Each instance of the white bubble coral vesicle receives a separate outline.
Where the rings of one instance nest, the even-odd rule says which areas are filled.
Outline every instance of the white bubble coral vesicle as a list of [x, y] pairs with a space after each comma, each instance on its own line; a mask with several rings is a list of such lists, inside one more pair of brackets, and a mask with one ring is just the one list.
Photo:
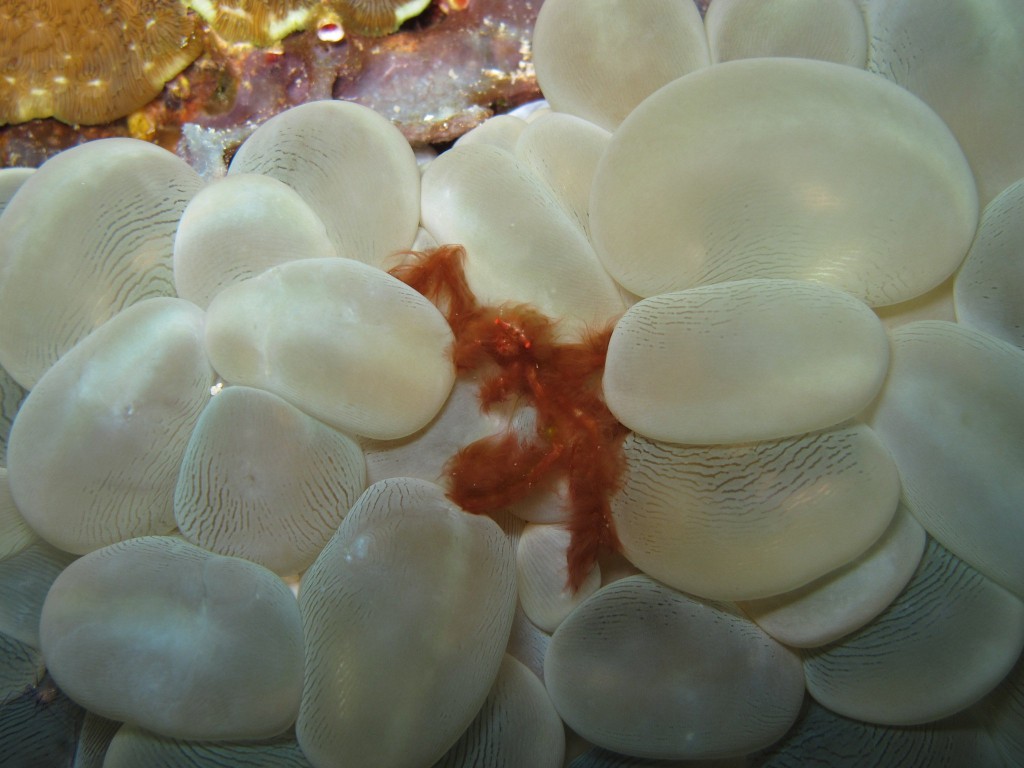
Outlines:
[[822, 704], [845, 717], [891, 725], [912, 725], [938, 720], [964, 709], [990, 691], [1009, 672], [1024, 646], [1024, 603], [964, 563], [932, 540], [907, 588], [880, 616], [857, 632], [832, 645], [806, 652], [804, 665], [809, 692]]
[[507, 302], [529, 303], [548, 316], [561, 319], [560, 330], [570, 336], [585, 328], [602, 327], [625, 309], [617, 287], [603, 268], [577, 219], [567, 211], [546, 182], [536, 177], [530, 165], [508, 151], [481, 142], [453, 148], [432, 161], [424, 171], [422, 225], [441, 243], [460, 243], [466, 250], [465, 272], [470, 289], [485, 305]]
[[953, 131], [974, 169], [983, 206], [1024, 174], [1024, 99], [1020, 98], [1024, 69], [1024, 19], [1019, 0], [858, 0], [865, 16], [869, 40], [869, 69], [909, 90], [927, 102]]
[[226, 287], [258, 274], [275, 265], [294, 260], [338, 256], [321, 220], [291, 187], [268, 176], [238, 173], [213, 182], [199, 191], [186, 208], [179, 224], [174, 241], [174, 282], [178, 295], [205, 308], [216, 293]]
[[556, 110], [576, 115], [609, 130], [614, 129], [642, 99], [666, 83], [711, 63], [703, 23], [694, 3], [671, 0], [545, 0], [538, 15], [533, 40], [537, 78], [545, 96]]
[[884, 388], [869, 421], [893, 455], [900, 472], [906, 504], [930, 534], [958, 556], [1017, 595], [1024, 597], [1024, 559], [1020, 555], [1024, 536], [1024, 358], [1024, 351], [1009, 343], [957, 324], [939, 321], [921, 321], [903, 326], [892, 333], [892, 365]]
[[195, 305], [177, 298], [154, 298], [129, 307], [89, 335], [49, 369], [27, 398], [12, 426], [8, 456], [9, 483], [15, 502], [31, 528], [60, 549], [81, 554], [129, 537], [166, 533], [174, 529], [173, 490], [190, 433], [207, 399], [214, 375], [203, 349], [203, 313]]
[[515, 155], [530, 168], [538, 179], [544, 182], [564, 208], [589, 236], [589, 202], [594, 173], [611, 137], [610, 133], [582, 119], [562, 113], [549, 113], [539, 117], [527, 125], [515, 146]]
[[625, 444], [627, 470], [621, 492], [611, 500], [614, 520], [626, 556], [646, 573], [686, 593], [713, 599], [736, 600], [764, 597], [794, 589], [854, 559], [882, 535], [897, 509], [900, 482], [892, 459], [873, 432], [861, 423], [793, 438], [737, 445], [699, 447], [657, 443], [632, 434]]
[[207, 311], [206, 348], [215, 370], [228, 381], [269, 390], [329, 425], [355, 434], [382, 439], [403, 438], [424, 426], [439, 412], [451, 390], [456, 373], [448, 352], [454, 338], [444, 317], [427, 299], [384, 271], [353, 260], [334, 258], [296, 261], [281, 265], [217, 294]]
[[543, 685], [531, 671], [513, 657], [506, 655], [502, 662], [498, 677], [480, 712], [468, 729], [434, 768], [464, 768], [471, 765], [492, 768], [561, 768], [565, 752], [565, 736], [563, 724], [553, 706]]
[[957, 320], [966, 325], [981, 330], [1024, 349], [1024, 178], [1007, 188], [985, 208], [976, 237], [965, 261], [956, 278], [954, 290]]
[[568, 726], [596, 745], [631, 755], [663, 759], [697, 759], [746, 754], [780, 739], [796, 718], [805, 694], [800, 659], [727, 604], [702, 603], [641, 575], [619, 580], [594, 594], [564, 621], [553, 637], [545, 661], [545, 680], [554, 704]]
[[874, 545], [853, 562], [795, 590], [768, 598], [740, 603], [742, 610], [771, 635], [785, 644], [796, 647], [815, 647], [829, 643], [861, 627], [885, 609], [896, 597], [912, 576], [922, 556], [927, 538], [925, 531], [905, 507], [900, 507], [887, 530]]
[[523, 531], [516, 549], [517, 575], [519, 597], [523, 608], [530, 620], [541, 629], [548, 633], [553, 632], [571, 611], [601, 586], [601, 569], [595, 564], [576, 591], [567, 588], [567, 552], [570, 542], [570, 530], [563, 525], [551, 524], [528, 524]]
[[79, 146], [56, 155], [22, 183], [0, 220], [0, 364], [22, 385], [31, 389], [45, 371], [82, 338], [124, 308], [146, 298], [173, 295], [171, 264], [173, 236], [182, 211], [201, 186], [200, 176], [175, 155], [146, 142], [127, 139], [104, 139]]
[[632, 306], [617, 324], [609, 344], [602, 388], [610, 411], [626, 426], [650, 438], [672, 442], [708, 444], [772, 439], [828, 427], [858, 414], [880, 390], [888, 363], [888, 341], [881, 323], [866, 305], [848, 294], [822, 285], [803, 281], [749, 279], [653, 296]]
[[828, 61], [863, 68], [867, 58], [867, 36], [864, 21], [854, 0], [715, 0], [708, 8], [705, 19], [712, 59], [715, 63], [744, 58], [767, 57], [797, 57]]
[[247, 742], [189, 741], [160, 736], [133, 725], [124, 725], [118, 728], [103, 757], [103, 768], [174, 768], [179, 765], [194, 768], [238, 768], [245, 766], [264, 768], [311, 768], [299, 748], [293, 733], [289, 732], [273, 738]]
[[420, 196], [419, 172], [413, 150], [397, 128], [373, 110], [352, 102], [338, 101], [317, 101], [287, 110], [265, 122], [242, 144], [232, 161], [228, 175], [240, 173], [261, 173], [283, 182], [297, 191], [322, 221], [338, 255], [378, 266], [395, 251], [409, 248], [417, 232]]
[[512, 549], [499, 527], [491, 519], [467, 514], [448, 502], [441, 488], [421, 480], [397, 479], [378, 482], [365, 492], [311, 568], [304, 575], [299, 594], [307, 647], [305, 689], [297, 729], [300, 746], [316, 768], [355, 765], [385, 768], [429, 766], [447, 751], [476, 716], [497, 676], [510, 631], [515, 603], [515, 575]]
[[72, 699], [99, 715], [136, 724], [159, 734], [188, 739], [253, 739], [273, 736], [287, 729], [297, 714], [302, 686], [303, 642], [301, 620], [294, 596], [280, 579], [266, 569], [244, 560], [216, 555], [173, 537], [144, 537], [111, 545], [77, 560], [57, 578], [43, 606], [40, 632], [44, 657], [55, 680]]
[[185, 538], [216, 553], [247, 558], [283, 575], [301, 572], [315, 559], [365, 486], [366, 470], [362, 452], [351, 438], [324, 425], [273, 394], [248, 387], [229, 386], [212, 399], [199, 418], [183, 460], [174, 496], [175, 518]]
[[971, 169], [950, 130], [928, 106], [908, 92], [872, 74], [842, 65], [812, 60], [764, 58], [728, 62], [687, 75], [662, 88], [637, 107], [615, 133], [597, 171], [591, 201], [591, 229], [598, 254], [612, 276], [633, 293], [646, 296], [701, 284], [755, 277], [812, 279], [846, 290], [873, 305], [896, 303], [929, 290], [951, 274], [964, 258], [977, 225], [978, 203]]

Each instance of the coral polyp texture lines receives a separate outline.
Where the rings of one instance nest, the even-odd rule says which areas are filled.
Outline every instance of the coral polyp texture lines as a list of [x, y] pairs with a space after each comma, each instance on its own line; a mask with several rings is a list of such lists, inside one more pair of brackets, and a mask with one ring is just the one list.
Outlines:
[[588, 333], [579, 342], [563, 343], [555, 338], [555, 322], [526, 304], [481, 305], [468, 287], [463, 270], [464, 248], [447, 244], [427, 253], [410, 253], [405, 263], [390, 272], [434, 301], [447, 316], [455, 337], [452, 355], [459, 373], [477, 372], [480, 380], [479, 401], [485, 411], [507, 401], [533, 408], [536, 420], [531, 434], [521, 434], [512, 428], [469, 444], [452, 457], [446, 468], [450, 498], [470, 513], [495, 513], [541, 489], [549, 489], [557, 478], [567, 478], [571, 539], [567, 554], [568, 588], [578, 590], [601, 553], [620, 549], [608, 501], [620, 485], [623, 468], [622, 446], [627, 430], [611, 415], [598, 390], [612, 327]]

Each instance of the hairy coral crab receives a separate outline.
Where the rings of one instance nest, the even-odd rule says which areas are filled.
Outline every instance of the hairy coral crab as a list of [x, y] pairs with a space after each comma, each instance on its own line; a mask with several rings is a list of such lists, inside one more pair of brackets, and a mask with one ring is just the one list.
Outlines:
[[511, 429], [477, 440], [457, 452], [446, 465], [448, 496], [465, 510], [475, 513], [494, 513], [526, 497], [538, 487], [563, 476], [568, 482], [569, 530], [572, 538], [567, 554], [567, 587], [577, 591], [601, 553], [620, 550], [608, 500], [619, 487], [624, 467], [622, 444], [627, 432], [606, 407], [600, 393], [600, 379], [612, 327], [586, 334], [579, 342], [563, 343], [556, 340], [555, 322], [528, 305], [481, 306], [468, 286], [463, 269], [465, 251], [461, 245], [444, 245], [428, 252], [407, 252], [405, 262], [390, 272], [434, 302], [447, 318], [455, 337], [452, 354], [458, 373], [481, 372], [479, 403], [485, 412], [506, 401], [535, 408], [537, 425], [527, 440]]

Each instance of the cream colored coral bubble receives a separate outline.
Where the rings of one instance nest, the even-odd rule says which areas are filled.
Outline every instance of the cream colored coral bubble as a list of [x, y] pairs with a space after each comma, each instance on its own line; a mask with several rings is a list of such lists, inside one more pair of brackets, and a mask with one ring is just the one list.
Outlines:
[[625, 555], [645, 573], [687, 593], [713, 599], [746, 600], [790, 591], [856, 558], [882, 535], [896, 511], [900, 489], [896, 466], [872, 430], [860, 424], [785, 439], [726, 446], [685, 446], [651, 441], [634, 434], [625, 443], [626, 473], [621, 491], [612, 500], [612, 512]]
[[694, 3], [666, 0], [546, 0], [538, 15], [533, 38], [533, 52], [539, 85], [554, 109], [580, 117], [612, 131], [640, 101], [663, 85], [685, 74], [710, 64], [708, 45], [700, 15]]
[[857, 632], [823, 648], [805, 652], [804, 668], [809, 692], [821, 704], [846, 717], [869, 722], [901, 726], [921, 724], [942, 719], [968, 707], [994, 688], [1008, 673], [1024, 647], [1024, 603], [930, 539], [921, 562], [905, 590], [881, 615]]
[[591, 596], [564, 621], [554, 635], [545, 659], [545, 681], [555, 706], [569, 727], [596, 745], [624, 754], [660, 759], [699, 759], [748, 754], [781, 738], [797, 717], [805, 694], [799, 658], [727, 604], [701, 602], [644, 576], [634, 576], [612, 583]]
[[23, 387], [32, 388], [47, 369], [81, 339], [127, 306], [148, 298], [173, 294], [171, 260], [173, 235], [186, 204], [202, 185], [199, 175], [175, 155], [146, 142], [119, 138], [94, 141], [57, 154], [24, 181], [0, 217], [0, 344], [0, 363]]
[[303, 579], [299, 595], [306, 641], [306, 683], [296, 730], [301, 748], [316, 768], [357, 765], [399, 768], [433, 765], [455, 742], [476, 716], [497, 676], [509, 636], [515, 603], [515, 575], [512, 548], [499, 527], [489, 518], [467, 514], [447, 500], [441, 487], [419, 480], [400, 478], [378, 482], [365, 492]]
[[33, 530], [56, 547], [81, 554], [130, 537], [166, 533], [174, 529], [173, 490], [190, 433], [208, 397], [213, 374], [203, 349], [203, 313], [194, 304], [178, 298], [155, 298], [130, 306], [84, 339], [47, 371], [24, 403], [13, 424], [8, 452], [8, 476], [15, 503]]
[[740, 603], [742, 610], [771, 635], [781, 642], [794, 647], [817, 647], [833, 641], [861, 627], [883, 611], [899, 594], [912, 576], [924, 552], [927, 536], [922, 527], [905, 508], [900, 507], [886, 531], [874, 545], [853, 562], [793, 591], [762, 599]]
[[893, 455], [901, 475], [905, 503], [929, 533], [960, 558], [1018, 596], [1024, 597], [1024, 564], [1019, 545], [1024, 539], [1024, 472], [1024, 351], [1007, 342], [959, 324], [937, 321], [920, 321], [897, 328], [892, 334], [892, 364], [884, 387], [868, 420]]
[[620, 314], [625, 306], [616, 285], [600, 263], [576, 216], [569, 213], [547, 183], [536, 176], [529, 164], [497, 146], [481, 143], [453, 148], [430, 163], [423, 175], [422, 225], [441, 243], [462, 243], [467, 253], [465, 268], [468, 285], [481, 302], [496, 305], [505, 302], [529, 303], [550, 317], [559, 318], [558, 332], [564, 336], [578, 335], [582, 330], [602, 327]]
[[995, 198], [1001, 191], [1024, 175], [1024, 99], [1020, 98], [1024, 61], [1024, 17], [1018, 0], [859, 0], [866, 21], [870, 43], [868, 69], [896, 83], [924, 100], [952, 130], [974, 170], [982, 206]]
[[286, 261], [338, 256], [323, 223], [297, 192], [282, 182], [268, 176], [237, 173], [213, 182], [199, 191], [185, 209], [175, 235], [173, 257], [175, 287], [179, 295], [205, 308], [220, 290]]
[[191, 541], [219, 554], [243, 557], [283, 575], [299, 573], [311, 564], [364, 488], [366, 476], [365, 458], [353, 439], [317, 421], [271, 393], [246, 387], [230, 386], [213, 398], [200, 416], [184, 456], [174, 495], [175, 518], [183, 535]]
[[863, 68], [867, 58], [867, 35], [863, 18], [854, 0], [717, 0], [706, 10], [705, 21], [712, 59], [715, 63], [744, 58], [767, 57], [797, 57], [828, 61]]
[[1024, 178], [1004, 189], [984, 210], [976, 237], [965, 261], [957, 275], [953, 291], [957, 318], [963, 324], [1009, 342], [1024, 350]]
[[426, 425], [440, 410], [452, 388], [455, 370], [448, 353], [454, 338], [445, 319], [427, 299], [387, 273], [357, 261], [337, 258], [304, 260], [281, 265], [217, 294], [207, 311], [206, 348], [216, 371], [230, 382], [266, 389], [335, 428], [369, 437], [385, 439], [404, 437]]
[[323, 223], [338, 255], [378, 266], [394, 252], [409, 248], [416, 234], [419, 215], [420, 178], [414, 153], [400, 131], [389, 121], [366, 106], [339, 100], [328, 100], [309, 103], [287, 110], [266, 121], [244, 142], [232, 160], [228, 174], [259, 173], [272, 177], [294, 188]]
[[881, 386], [888, 363], [888, 341], [881, 323], [868, 307], [850, 295], [817, 283], [787, 280], [750, 279], [707, 286], [655, 296], [634, 304], [616, 325], [609, 344], [602, 386], [609, 409], [624, 425], [648, 437], [671, 442], [708, 444], [770, 439], [822, 429], [854, 416], [870, 402]]
[[757, 277], [808, 279], [832, 285], [876, 305], [896, 303], [928, 291], [953, 272], [966, 255], [978, 221], [978, 201], [970, 166], [950, 130], [927, 105], [901, 88], [865, 71], [822, 61], [764, 58], [728, 62], [686, 75], [656, 92], [635, 109], [615, 133], [598, 169], [591, 198], [591, 230], [597, 252], [611, 276], [632, 292], [646, 296], [708, 283]]

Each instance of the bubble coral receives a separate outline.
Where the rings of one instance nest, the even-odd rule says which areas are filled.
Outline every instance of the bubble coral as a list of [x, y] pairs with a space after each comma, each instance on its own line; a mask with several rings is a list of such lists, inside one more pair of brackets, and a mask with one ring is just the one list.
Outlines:
[[68, 123], [100, 124], [123, 116], [154, 98], [169, 80], [197, 57], [202, 47], [193, 18], [178, 0], [115, 0], [101, 3], [94, 0], [13, 0], [0, 8], [0, 125], [51, 116]]
[[[231, 387], [282, 388], [277, 396], [309, 409], [290, 384], [337, 383], [352, 372], [370, 404], [394, 416], [424, 375], [416, 333], [436, 327], [429, 357], [443, 374], [437, 398], [403, 426], [375, 432], [375, 455], [388, 443], [431, 455], [428, 468], [399, 455], [392, 476], [364, 492], [303, 579], [298, 602], [305, 638], [305, 681], [296, 739], [312, 765], [429, 766], [480, 733], [485, 764], [513, 755], [502, 736], [532, 750], [522, 764], [559, 765], [562, 745], [548, 707], [549, 740], [503, 707], [502, 652], [515, 653], [545, 684], [523, 679], [535, 712], [547, 696], [560, 717], [600, 747], [673, 759], [746, 755], [735, 764], [999, 765], [992, 742], [1020, 765], [1022, 664], [1010, 671], [1024, 644], [1019, 551], [1024, 352], [985, 333], [952, 323], [907, 324], [886, 336], [868, 304], [911, 298], [944, 281], [962, 260], [976, 222], [975, 179], [952, 135], [923, 103], [874, 75], [822, 61], [746, 59], [707, 66], [656, 92], [610, 133], [571, 116], [502, 119], [430, 163], [421, 181], [407, 147], [387, 139], [340, 152], [348, 139], [395, 127], [336, 105], [294, 111], [251, 139], [213, 199], [247, 186], [244, 175], [266, 172], [291, 187], [342, 257], [279, 264], [211, 298], [201, 350]], [[640, 300], [616, 328], [668, 374], [690, 373], [681, 395], [741, 393], [696, 445], [699, 405], [675, 434], [652, 435], [669, 417], [632, 422], [633, 436], [610, 413], [615, 341], [602, 329], [636, 300], [613, 283], [591, 245], [591, 233], [621, 268], [650, 258], [646, 237], [681, 218], [708, 249], [682, 269], [675, 237], [649, 274], [656, 299]], [[57, 476], [42, 460], [69, 442], [56, 433], [50, 448], [30, 428], [73, 397], [50, 382], [71, 375], [76, 356], [104, 368], [96, 347], [66, 354], [41, 378], [15, 423], [10, 478], [17, 504], [29, 483]], [[177, 634], [200, 625], [194, 604], [156, 606], [137, 590], [136, 580], [99, 596], [115, 648], [144, 653], [153, 640], [121, 623], [137, 612]], [[418, 310], [334, 366], [332, 355], [354, 351], [369, 320], [328, 275], [363, 301], [377, 285]], [[524, 496], [558, 497], [560, 481], [573, 514], [567, 529], [466, 514], [451, 499], [475, 511], [521, 510]], [[59, 643], [68, 633], [42, 622], [46, 657], [86, 704], [101, 677]], [[45, 617], [67, 618], [85, 602], [68, 592], [101, 559], [93, 552], [60, 577]], [[391, 252], [411, 247], [417, 215], [434, 242], [465, 244], [412, 259], [395, 271], [420, 293], [380, 269]], [[96, 390], [100, 425], [146, 420], [110, 379]], [[13, 238], [31, 223], [30, 178], [0, 220], [0, 230]], [[587, 573], [572, 612], [530, 598], [562, 587], [567, 548], [570, 583]], [[280, 660], [255, 650], [248, 673], [228, 682], [244, 695]], [[602, 558], [603, 588], [586, 564], [617, 533], [633, 564]], [[959, 720], [910, 730], [850, 721], [807, 702], [806, 691], [833, 710], [877, 723], [915, 723], [956, 714]], [[168, 564], [164, 581], [186, 583], [188, 547], [145, 555]], [[347, 180], [357, 199], [339, 197], [333, 182], [377, 152], [392, 159]], [[132, 466], [96, 438], [84, 467]], [[890, 150], [885, 189], [870, 180], [880, 162], [860, 157], [867, 145]], [[394, 368], [371, 366], [384, 340], [402, 339]], [[238, 656], [233, 626], [201, 655]], [[363, 210], [357, 206], [404, 174], [412, 184]], [[591, 752], [579, 765], [633, 765], [644, 760]], [[654, 381], [619, 386], [650, 411]], [[211, 475], [197, 497], [228, 500], [229, 484]], [[781, 109], [771, 98], [798, 105], [813, 86], [827, 98], [802, 111]], [[211, 578], [205, 586], [235, 599], [239, 579]], [[156, 701], [173, 698], [157, 675], [141, 675]], [[789, 283], [808, 300], [800, 313], [776, 290]], [[785, 176], [781, 160], [803, 157], [808, 176]], [[750, 431], [757, 421], [789, 412], [779, 429]], [[978, 708], [966, 709], [1009, 672], [1006, 684]], [[250, 363], [272, 345], [274, 354], [233, 375], [228, 362]], [[626, 206], [666, 212], [656, 220], [626, 214]], [[240, 297], [236, 325], [216, 316]], [[1000, 0], [957, 0], [962, 7], [1003, 7]], [[608, 248], [612, 213], [625, 246]], [[281, 677], [290, 693], [302, 679], [293, 666]], [[782, 632], [769, 616], [802, 624], [799, 632]], [[110, 327], [142, 310], [119, 305]], [[405, 474], [423, 471], [448, 482], [447, 488]], [[647, 139], [637, 126], [648, 121], [665, 141]], [[289, 323], [296, 332], [279, 342], [268, 335]], [[175, 431], [196, 434], [188, 409]], [[905, 247], [919, 235], [937, 237], [932, 246]], [[686, 177], [678, 188], [661, 174], [677, 169]], [[528, 623], [531, 616], [556, 632], [551, 638]], [[461, 381], [442, 406], [457, 366]], [[824, 600], [836, 611], [809, 617]], [[742, 607], [713, 600], [752, 597]], [[638, 172], [633, 149], [653, 171]], [[283, 430], [266, 430], [283, 450]], [[166, 456], [181, 465], [177, 440]]]

